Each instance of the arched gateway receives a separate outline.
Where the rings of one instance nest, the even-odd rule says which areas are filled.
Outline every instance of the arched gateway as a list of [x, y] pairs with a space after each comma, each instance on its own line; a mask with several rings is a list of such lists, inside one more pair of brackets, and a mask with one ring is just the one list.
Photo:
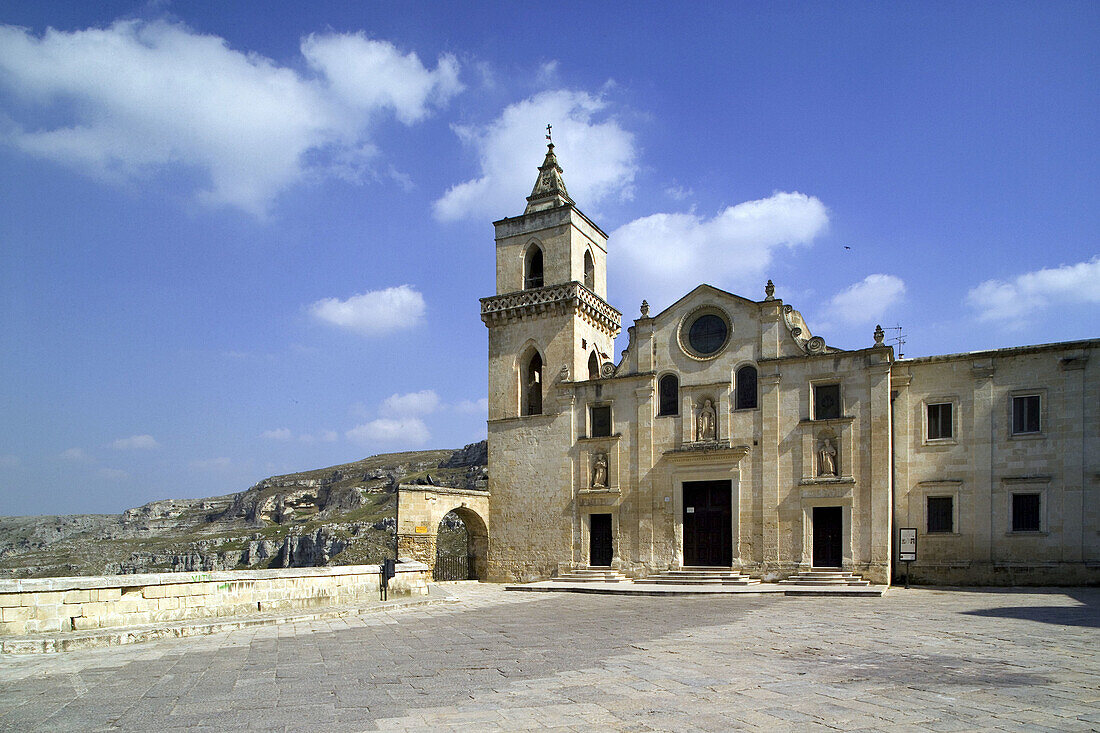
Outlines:
[[487, 571], [487, 560], [489, 545], [489, 530], [487, 520], [489, 513], [489, 491], [426, 485], [400, 485], [398, 489], [397, 530], [399, 557], [409, 557], [436, 568], [441, 528], [449, 525], [451, 517], [456, 517], [465, 528], [466, 543], [464, 564], [467, 578], [485, 579]]

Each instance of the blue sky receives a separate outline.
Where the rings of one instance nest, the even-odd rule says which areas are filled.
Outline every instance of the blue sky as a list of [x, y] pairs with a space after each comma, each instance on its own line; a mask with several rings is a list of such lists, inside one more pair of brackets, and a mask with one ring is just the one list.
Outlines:
[[959, 3], [463, 4], [7, 2], [0, 12], [0, 514], [111, 512], [158, 498], [208, 496], [240, 490], [267, 475], [330, 465], [385, 451], [458, 446], [484, 437], [486, 337], [477, 298], [494, 293], [493, 220], [521, 213], [544, 149], [544, 126], [551, 122], [567, 185], [578, 206], [610, 233], [609, 296], [630, 324], [643, 297], [659, 310], [701, 281], [757, 299], [767, 278], [831, 346], [865, 348], [876, 323], [903, 326], [910, 356], [1095, 337], [1100, 305], [1100, 6], [1095, 3]]

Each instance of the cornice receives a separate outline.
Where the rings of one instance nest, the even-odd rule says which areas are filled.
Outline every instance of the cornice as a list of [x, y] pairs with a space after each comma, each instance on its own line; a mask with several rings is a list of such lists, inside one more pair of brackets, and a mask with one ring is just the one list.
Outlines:
[[489, 327], [524, 319], [537, 318], [546, 315], [558, 315], [575, 314], [614, 337], [621, 331], [621, 313], [597, 295], [576, 280], [566, 283], [546, 286], [534, 289], [513, 292], [481, 299], [482, 321]]

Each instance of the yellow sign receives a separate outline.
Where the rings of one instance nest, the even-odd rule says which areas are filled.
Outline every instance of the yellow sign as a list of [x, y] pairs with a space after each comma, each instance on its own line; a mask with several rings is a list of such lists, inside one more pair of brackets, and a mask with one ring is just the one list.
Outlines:
[[428, 533], [428, 527], [424, 526], [416, 526], [415, 529], [415, 533], [420, 534], [424, 534]]

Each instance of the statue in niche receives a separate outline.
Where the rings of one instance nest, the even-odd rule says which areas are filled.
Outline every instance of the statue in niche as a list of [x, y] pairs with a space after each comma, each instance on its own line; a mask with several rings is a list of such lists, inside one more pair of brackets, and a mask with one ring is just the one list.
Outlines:
[[702, 441], [709, 441], [716, 440], [716, 412], [710, 399], [706, 399], [704, 406], [700, 410], [697, 421], [697, 440]]
[[607, 470], [608, 466], [606, 454], [601, 452], [596, 454], [593, 461], [592, 484], [592, 488], [605, 488], [607, 485]]
[[837, 449], [834, 447], [830, 438], [825, 438], [818, 452], [819, 462], [818, 476], [837, 476]]

